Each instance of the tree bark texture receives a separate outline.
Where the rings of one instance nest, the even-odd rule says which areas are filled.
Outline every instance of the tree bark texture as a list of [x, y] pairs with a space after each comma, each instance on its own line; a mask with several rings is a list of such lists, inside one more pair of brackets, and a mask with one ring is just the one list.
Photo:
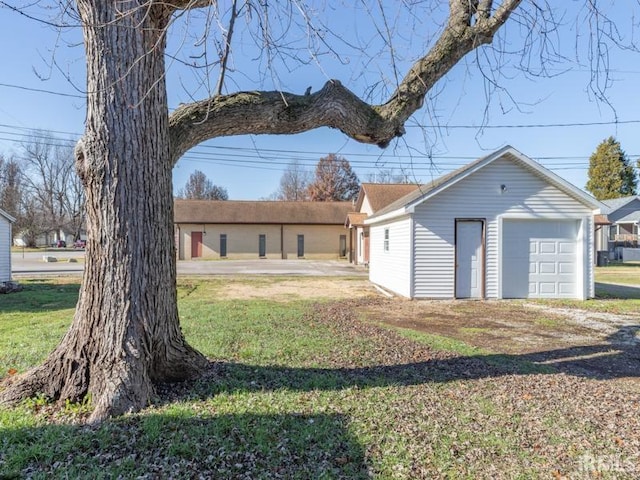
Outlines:
[[87, 55], [88, 101], [85, 135], [76, 148], [76, 166], [85, 188], [88, 238], [85, 270], [73, 324], [59, 345], [43, 365], [14, 380], [14, 384], [2, 393], [3, 400], [11, 402], [39, 392], [54, 400], [78, 400], [89, 394], [95, 409], [90, 420], [100, 420], [106, 417], [140, 409], [148, 404], [153, 394], [152, 382], [186, 379], [196, 374], [207, 365], [207, 359], [186, 344], [179, 325], [177, 308], [175, 249], [173, 238], [172, 165], [169, 146], [167, 101], [164, 79], [164, 57], [165, 27], [169, 14], [160, 7], [134, 6], [130, 3], [78, 1], [78, 8], [82, 17]]

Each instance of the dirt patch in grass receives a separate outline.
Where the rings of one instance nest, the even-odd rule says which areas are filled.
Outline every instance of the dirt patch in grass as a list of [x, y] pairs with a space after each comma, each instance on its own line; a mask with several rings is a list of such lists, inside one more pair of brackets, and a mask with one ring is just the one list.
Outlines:
[[638, 378], [640, 370], [640, 315], [618, 315], [565, 308], [559, 308], [528, 302], [496, 301], [411, 301], [392, 299], [376, 305], [368, 305], [362, 313], [371, 321], [402, 329], [408, 329], [429, 335], [455, 339], [489, 353], [502, 354], [544, 365], [548, 365], [569, 373], [598, 378]]
[[350, 298], [359, 298], [378, 295], [376, 291], [366, 279], [360, 278], [340, 278], [336, 277], [318, 278], [299, 277], [294, 279], [290, 278], [276, 278], [263, 280], [258, 283], [254, 282], [232, 282], [225, 285], [219, 292], [227, 299], [270, 299], [276, 301], [285, 301], [305, 299], [313, 300], [327, 298], [340, 300]]

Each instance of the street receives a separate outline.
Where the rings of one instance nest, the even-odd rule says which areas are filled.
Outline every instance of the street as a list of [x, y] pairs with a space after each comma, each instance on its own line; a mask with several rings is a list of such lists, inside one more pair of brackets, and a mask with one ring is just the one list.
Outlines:
[[[304, 260], [257, 259], [253, 260], [215, 260], [177, 261], [177, 275], [291, 275], [314, 276], [366, 276], [367, 272], [364, 268], [350, 264], [345, 260]], [[85, 251], [81, 250], [62, 250], [56, 251], [51, 250], [40, 252], [12, 252], [12, 274], [15, 278], [46, 275], [81, 275], [84, 268]], [[51, 261], [46, 262], [45, 257]]]

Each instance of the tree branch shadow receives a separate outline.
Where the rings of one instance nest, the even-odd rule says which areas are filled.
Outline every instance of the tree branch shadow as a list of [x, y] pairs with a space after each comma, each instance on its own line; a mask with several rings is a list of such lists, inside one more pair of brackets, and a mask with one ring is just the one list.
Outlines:
[[21, 291], [13, 293], [0, 295], [0, 315], [12, 313], [40, 313], [73, 308], [77, 305], [80, 283], [50, 284], [45, 280], [40, 283], [35, 283], [32, 279], [29, 283], [20, 284], [24, 287]]
[[[622, 285], [597, 282], [595, 284], [596, 294], [596, 298], [603, 300], [615, 299], [640, 299], [640, 287], [628, 285]], [[640, 284], [640, 279], [638, 281]]]
[[212, 362], [210, 369], [198, 382], [175, 385], [158, 385], [162, 403], [184, 398], [206, 398], [224, 393], [288, 390], [297, 391], [338, 390], [356, 387], [361, 389], [394, 386], [408, 386], [432, 383], [444, 383], [462, 380], [493, 378], [510, 375], [551, 374], [564, 373], [570, 375], [601, 380], [640, 377], [640, 343], [637, 338], [640, 325], [624, 326], [607, 338], [607, 343], [572, 347], [524, 354], [483, 354], [430, 359], [425, 361], [390, 365], [378, 365], [350, 368], [300, 368], [272, 365], [253, 365], [230, 362]]

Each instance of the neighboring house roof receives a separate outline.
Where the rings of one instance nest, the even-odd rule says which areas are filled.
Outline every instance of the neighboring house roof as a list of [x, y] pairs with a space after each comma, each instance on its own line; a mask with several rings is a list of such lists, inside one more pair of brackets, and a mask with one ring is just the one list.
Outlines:
[[367, 213], [354, 212], [350, 212], [347, 216], [345, 223], [345, 227], [349, 228], [353, 226], [364, 226], [364, 221], [367, 217]]
[[385, 207], [367, 219], [367, 224], [383, 218], [391, 218], [412, 212], [414, 207], [418, 204], [433, 196], [478, 170], [500, 158], [506, 157], [516, 162], [570, 196], [594, 209], [603, 210], [607, 207], [587, 193], [581, 190], [510, 146], [506, 146], [493, 153], [474, 161], [427, 184], [420, 185], [417, 189]]
[[16, 220], [16, 219], [0, 208], [0, 216], [4, 217], [5, 218], [11, 223], [15, 222]]
[[615, 223], [639, 223], [640, 225], [640, 210], [631, 213], [623, 217], [616, 220]]
[[640, 200], [640, 196], [631, 195], [633, 196], [628, 196], [616, 198], [612, 199], [602, 200], [602, 203], [608, 207], [606, 211], [602, 213], [611, 213], [617, 210], [631, 202], [636, 199]]
[[204, 200], [185, 200], [175, 199], [174, 222], [178, 224], [279, 224], [298, 224], [343, 225], [346, 216], [353, 207], [352, 202], [318, 202], [260, 201], [226, 201]]
[[362, 183], [360, 191], [356, 201], [355, 210], [360, 212], [365, 195], [374, 213], [417, 189], [421, 185], [415, 184], [391, 184], [369, 183]]
[[[640, 208], [630, 211], [625, 216], [623, 212], [617, 212], [636, 200], [640, 203], [640, 196], [627, 196], [614, 199], [610, 199], [602, 201], [608, 208], [607, 214], [612, 216], [615, 219], [613, 223], [640, 223]], [[617, 218], [616, 217], [621, 214], [624, 216]], [[633, 210], [633, 207], [629, 208]]]

